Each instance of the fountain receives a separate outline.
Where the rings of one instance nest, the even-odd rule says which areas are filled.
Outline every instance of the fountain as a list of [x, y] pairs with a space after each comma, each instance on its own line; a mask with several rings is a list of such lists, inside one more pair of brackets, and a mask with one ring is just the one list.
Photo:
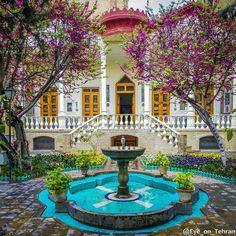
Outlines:
[[207, 203], [208, 199], [207, 195], [196, 187], [190, 203], [182, 203], [178, 201], [178, 195], [175, 188], [177, 184], [162, 178], [158, 178], [149, 173], [144, 172], [142, 173], [128, 172], [128, 163], [144, 153], [145, 148], [137, 147], [129, 147], [125, 146], [125, 139], [123, 136], [121, 140], [122, 147], [113, 147], [102, 149], [102, 153], [118, 163], [118, 174], [113, 171], [105, 173], [98, 173], [93, 176], [78, 180], [72, 182], [70, 191], [67, 195], [67, 201], [60, 203], [54, 203], [48, 194], [47, 188], [39, 194], [39, 200], [47, 207], [41, 216], [48, 217], [54, 216], [66, 224], [87, 231], [99, 233], [117, 234], [130, 233], [143, 233], [154, 232], [164, 228], [170, 227], [180, 223], [188, 218], [205, 215], [201, 211], [201, 207]]
[[143, 154], [145, 150], [145, 148], [139, 147], [134, 147], [131, 149], [127, 147], [125, 147], [125, 140], [124, 136], [122, 136], [121, 141], [122, 147], [115, 147], [104, 149], [102, 149], [103, 154], [109, 157], [113, 160], [117, 162], [118, 166], [118, 180], [119, 184], [118, 188], [117, 193], [113, 193], [110, 197], [110, 199], [132, 199], [136, 198], [137, 195], [129, 192], [129, 188], [127, 184], [129, 179], [128, 172], [129, 161], [133, 161], [134, 160], [139, 156]]

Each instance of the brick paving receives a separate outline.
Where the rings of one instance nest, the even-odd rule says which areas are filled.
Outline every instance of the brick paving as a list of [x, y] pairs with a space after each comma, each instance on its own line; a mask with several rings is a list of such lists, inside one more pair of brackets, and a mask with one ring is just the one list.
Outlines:
[[[9, 228], [11, 228], [15, 235], [32, 236], [70, 236], [74, 235], [77, 236], [84, 235], [82, 236], [100, 235], [97, 234], [82, 232], [77, 229], [69, 227], [54, 218], [41, 218], [40, 215], [44, 207], [37, 199], [37, 195], [44, 187], [44, 178], [39, 178], [24, 182], [11, 184], [0, 182], [0, 228], [3, 224], [7, 224]], [[196, 182], [199, 187], [208, 193], [209, 197], [209, 203], [202, 209], [206, 216], [199, 218], [194, 218], [187, 220], [181, 224], [175, 226], [158, 232], [157, 233], [153, 232], [152, 235], [170, 236], [187, 235], [236, 235], [236, 184], [227, 184], [220, 181], [204, 177], [196, 176]], [[109, 162], [102, 171], [115, 170], [116, 168], [115, 164]], [[72, 178], [76, 178], [80, 176], [80, 171], [71, 171]], [[156, 175], [158, 171], [148, 171]], [[170, 171], [169, 176], [171, 177], [175, 174]], [[139, 234], [139, 236], [146, 236], [146, 234]], [[135, 169], [134, 164], [130, 169]], [[93, 174], [91, 170], [89, 174]]]

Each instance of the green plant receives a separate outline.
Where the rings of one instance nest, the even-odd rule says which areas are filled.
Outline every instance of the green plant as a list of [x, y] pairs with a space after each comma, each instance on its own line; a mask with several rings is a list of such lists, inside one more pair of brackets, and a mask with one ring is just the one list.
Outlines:
[[49, 190], [51, 193], [55, 193], [60, 192], [63, 190], [68, 190], [70, 187], [69, 183], [73, 180], [72, 179], [70, 175], [65, 173], [63, 173], [61, 168], [57, 168], [56, 170], [48, 172], [48, 176], [46, 178], [46, 186]]
[[178, 184], [177, 187], [178, 188], [184, 190], [193, 190], [194, 186], [194, 185], [191, 179], [195, 176], [192, 173], [188, 172], [184, 173], [180, 172], [178, 172], [176, 178], [175, 176], [174, 181]]
[[158, 152], [156, 156], [155, 157], [156, 162], [158, 166], [163, 166], [168, 167], [170, 166], [170, 162], [168, 156], [165, 154], [161, 152]]
[[83, 151], [80, 151], [76, 158], [76, 163], [75, 161], [76, 166], [82, 168], [86, 168], [90, 166], [92, 162], [91, 161], [93, 157], [94, 156], [95, 156], [94, 152], [90, 151], [86, 151], [82, 150]]

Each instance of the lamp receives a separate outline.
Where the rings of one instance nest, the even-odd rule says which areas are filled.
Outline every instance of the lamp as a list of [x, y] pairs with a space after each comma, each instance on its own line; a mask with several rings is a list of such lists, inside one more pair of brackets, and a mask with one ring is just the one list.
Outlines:
[[[9, 102], [9, 114], [8, 112], [9, 118], [9, 141], [10, 147], [12, 142], [11, 137], [11, 103], [14, 98], [16, 92], [15, 91], [13, 88], [12, 83], [10, 83], [8, 87], [4, 90], [5, 96], [6, 94], [7, 99]], [[8, 152], [9, 164], [9, 180], [11, 183], [12, 179], [12, 159], [10, 154]]]
[[16, 92], [15, 91], [13, 88], [12, 84], [9, 84], [9, 85], [4, 91], [7, 98], [10, 102], [13, 100]]

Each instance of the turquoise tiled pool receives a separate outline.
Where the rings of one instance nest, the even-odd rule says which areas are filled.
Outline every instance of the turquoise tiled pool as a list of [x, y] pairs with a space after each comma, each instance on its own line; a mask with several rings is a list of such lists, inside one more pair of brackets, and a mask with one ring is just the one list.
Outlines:
[[[116, 181], [118, 175], [113, 173], [111, 174], [103, 174], [93, 177], [89, 177], [83, 180], [73, 181], [71, 184], [72, 189], [68, 194], [68, 200], [72, 200], [83, 209], [94, 212], [114, 214], [123, 214], [149, 212], [161, 209], [167, 206], [170, 202], [178, 200], [178, 195], [175, 190], [175, 183], [158, 178], [143, 174], [139, 174], [133, 173], [129, 174], [129, 185], [131, 192], [136, 192], [139, 196], [139, 198], [133, 201], [121, 202], [108, 200], [105, 196], [110, 193], [115, 192], [118, 185]], [[145, 233], [158, 231], [175, 225], [182, 222], [187, 219], [193, 217], [200, 217], [205, 215], [201, 211], [201, 207], [205, 205], [208, 201], [208, 195], [200, 190], [199, 195], [199, 201], [193, 205], [193, 211], [192, 215], [178, 215], [171, 221], [160, 226], [138, 230], [126, 231], [102, 229], [89, 226], [81, 223], [72, 218], [68, 213], [54, 213], [55, 204], [48, 197], [48, 191], [45, 189], [39, 193], [39, 200], [47, 207], [41, 216], [46, 217], [56, 217], [64, 223], [70, 226], [86, 231], [114, 234], [131, 233]]]

